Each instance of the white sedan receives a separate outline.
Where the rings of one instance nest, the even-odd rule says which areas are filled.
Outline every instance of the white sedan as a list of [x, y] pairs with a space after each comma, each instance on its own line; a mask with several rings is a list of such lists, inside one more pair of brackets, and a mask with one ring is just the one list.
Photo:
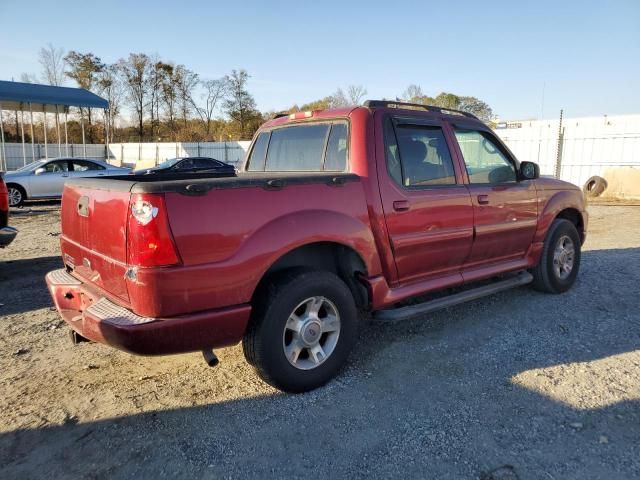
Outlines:
[[10, 206], [18, 206], [28, 199], [60, 198], [63, 190], [65, 181], [71, 178], [123, 175], [129, 174], [131, 169], [114, 166], [100, 160], [81, 158], [52, 158], [33, 162], [15, 171], [7, 172], [4, 177], [8, 189]]

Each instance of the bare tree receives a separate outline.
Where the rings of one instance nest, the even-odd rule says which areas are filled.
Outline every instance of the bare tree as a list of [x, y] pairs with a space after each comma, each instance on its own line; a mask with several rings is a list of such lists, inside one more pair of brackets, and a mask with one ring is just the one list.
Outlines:
[[121, 109], [122, 100], [124, 96], [124, 88], [118, 72], [118, 65], [113, 64], [105, 67], [99, 76], [97, 83], [99, 93], [106, 98], [109, 103], [108, 114], [109, 130], [110, 136], [109, 141], [113, 142], [115, 130], [115, 123]]
[[334, 94], [330, 98], [330, 107], [335, 108], [347, 106], [349, 105], [349, 101], [342, 88], [338, 88]]
[[144, 113], [148, 98], [148, 85], [149, 57], [142, 53], [135, 54], [131, 53], [127, 59], [121, 59], [118, 63], [118, 67], [123, 77], [124, 83], [128, 98], [132, 106], [137, 118], [138, 128], [138, 134], [141, 140], [144, 138]]
[[198, 74], [188, 69], [183, 65], [177, 65], [174, 71], [178, 96], [178, 102], [184, 125], [186, 126], [188, 117], [194, 104], [193, 95], [195, 89], [199, 83]]
[[367, 93], [367, 91], [362, 85], [349, 85], [346, 92], [339, 87], [334, 94], [330, 98], [330, 106], [333, 108], [343, 107], [360, 104]]
[[410, 84], [402, 94], [402, 100], [409, 102], [419, 103], [418, 100], [425, 96], [420, 86], [415, 84]]
[[38, 79], [37, 79], [36, 75], [27, 73], [22, 73], [20, 77], [20, 81], [24, 83], [38, 83]]
[[211, 131], [211, 125], [216, 106], [226, 95], [229, 87], [227, 80], [223, 77], [218, 79], [208, 80], [201, 83], [204, 90], [204, 92], [201, 97], [203, 101], [202, 106], [197, 106], [195, 107], [201, 119], [205, 124], [207, 138], [210, 138]]
[[349, 85], [347, 88], [347, 92], [348, 100], [351, 105], [360, 105], [365, 96], [369, 92], [361, 85]]
[[63, 85], [65, 81], [65, 54], [64, 49], [55, 47], [50, 43], [45, 47], [40, 49], [38, 55], [38, 60], [42, 68], [42, 72], [43, 80], [50, 85], [59, 86]]

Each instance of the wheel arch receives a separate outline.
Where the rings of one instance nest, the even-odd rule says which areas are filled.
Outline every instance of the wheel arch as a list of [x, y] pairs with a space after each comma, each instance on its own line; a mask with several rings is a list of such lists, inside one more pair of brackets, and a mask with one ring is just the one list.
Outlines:
[[6, 179], [5, 179], [7, 190], [12, 187], [16, 188], [22, 191], [23, 195], [24, 196], [23, 201], [28, 199], [29, 197], [29, 193], [27, 190], [26, 186], [18, 182], [12, 181], [6, 181]]
[[[547, 201], [543, 211], [540, 215], [534, 242], [543, 242], [551, 225], [555, 219], [560, 218], [565, 219], [573, 223], [578, 231], [581, 242], [584, 243], [586, 236], [587, 218], [584, 204], [584, 200], [580, 192], [574, 191], [567, 190], [557, 192]], [[576, 196], [580, 196], [579, 200]]]
[[286, 252], [270, 265], [258, 282], [252, 297], [252, 303], [256, 296], [262, 293], [267, 286], [279, 276], [292, 270], [313, 270], [331, 272], [343, 280], [350, 290], [358, 307], [364, 309], [368, 308], [370, 301], [369, 291], [364, 283], [360, 281], [359, 277], [366, 277], [368, 273], [364, 259], [353, 247], [336, 241], [317, 241], [298, 246]]

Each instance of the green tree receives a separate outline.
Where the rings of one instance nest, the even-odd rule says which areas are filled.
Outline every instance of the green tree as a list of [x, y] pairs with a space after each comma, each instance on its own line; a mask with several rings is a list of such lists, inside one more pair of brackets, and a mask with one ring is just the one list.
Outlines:
[[[68, 68], [65, 74], [76, 82], [79, 87], [91, 91], [97, 89], [97, 84], [99, 77], [105, 66], [101, 59], [92, 53], [82, 53], [72, 50], [63, 58]], [[88, 138], [89, 142], [93, 142], [92, 115], [91, 109], [86, 109], [87, 117], [89, 126], [88, 131]], [[83, 119], [85, 114], [85, 109], [80, 108], [80, 114]]]
[[233, 71], [225, 77], [228, 88], [228, 97], [224, 102], [223, 106], [232, 123], [239, 139], [245, 139], [250, 137], [254, 133], [249, 131], [249, 126], [256, 123], [257, 119], [262, 120], [262, 116], [257, 112], [255, 101], [251, 94], [247, 91], [247, 83], [249, 76], [245, 70]]
[[150, 59], [146, 54], [140, 53], [137, 54], [131, 53], [127, 59], [121, 59], [118, 63], [118, 68], [122, 75], [127, 92], [129, 100], [137, 117], [138, 129], [138, 135], [141, 142], [144, 136], [144, 113], [148, 98], [148, 88], [149, 84], [148, 79], [149, 73]]

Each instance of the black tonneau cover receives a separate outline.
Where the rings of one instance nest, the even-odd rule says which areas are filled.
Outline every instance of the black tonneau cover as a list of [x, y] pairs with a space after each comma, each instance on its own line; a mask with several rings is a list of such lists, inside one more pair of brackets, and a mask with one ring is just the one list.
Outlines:
[[112, 176], [72, 179], [65, 184], [94, 189], [114, 191], [129, 191], [133, 193], [163, 193], [174, 192], [189, 195], [202, 195], [210, 190], [221, 189], [259, 187], [267, 189], [279, 190], [289, 185], [324, 183], [338, 186], [351, 181], [359, 181], [359, 177], [353, 173], [319, 172], [302, 173], [298, 172], [287, 173], [273, 172], [252, 172], [241, 173], [233, 177], [216, 177], [209, 174], [191, 174], [187, 176], [183, 174], [137, 175]]

